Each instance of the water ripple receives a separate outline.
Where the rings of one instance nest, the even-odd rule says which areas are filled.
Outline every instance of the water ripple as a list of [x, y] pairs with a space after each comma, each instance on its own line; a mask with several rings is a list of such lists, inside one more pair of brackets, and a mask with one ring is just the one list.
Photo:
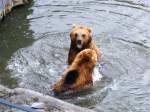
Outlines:
[[[30, 46], [20, 49], [13, 54], [8, 62], [7, 69], [11, 72], [12, 76], [18, 79], [19, 86], [32, 89], [47, 94], [52, 95], [51, 86], [60, 78], [65, 67], [70, 43], [69, 32], [73, 24], [84, 24], [93, 28], [93, 38], [96, 42], [97, 46], [101, 50], [103, 55], [97, 67], [97, 71], [94, 75], [98, 76], [91, 90], [81, 92], [70, 98], [65, 100], [78, 105], [93, 108], [98, 111], [113, 112], [148, 112], [150, 109], [149, 79], [150, 57], [149, 53], [150, 49], [150, 22], [149, 20], [150, 16], [148, 2], [145, 0], [145, 4], [143, 6], [144, 0], [80, 0], [57, 0], [53, 1], [49, 0], [36, 0], [32, 7], [33, 13], [27, 16], [27, 20], [29, 20], [29, 28], [33, 31], [33, 35], [36, 41]], [[22, 37], [21, 33], [19, 36]]]

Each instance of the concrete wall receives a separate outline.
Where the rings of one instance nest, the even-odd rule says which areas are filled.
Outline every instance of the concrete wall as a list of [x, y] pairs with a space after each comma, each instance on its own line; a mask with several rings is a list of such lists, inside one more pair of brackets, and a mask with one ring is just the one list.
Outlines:
[[14, 8], [12, 7], [15, 7], [19, 5], [23, 5], [28, 3], [32, 0], [0, 0], [0, 20], [2, 20], [7, 13], [12, 12], [10, 11]]

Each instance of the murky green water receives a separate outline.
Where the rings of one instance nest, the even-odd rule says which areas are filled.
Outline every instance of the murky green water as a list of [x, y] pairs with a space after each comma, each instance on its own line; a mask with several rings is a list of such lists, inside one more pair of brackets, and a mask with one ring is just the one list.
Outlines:
[[[82, 106], [95, 109], [95, 110], [107, 112], [149, 112], [150, 108], [150, 91], [149, 87], [150, 83], [150, 2], [147, 0], [84, 0], [56, 0], [54, 1], [50, 0], [37, 0], [30, 6], [22, 7], [14, 11], [6, 17], [5, 21], [0, 24], [0, 41], [1, 39], [0, 48], [0, 82], [13, 88], [16, 84], [16, 80], [18, 82], [17, 86], [32, 89], [47, 94], [52, 95], [51, 87], [60, 77], [62, 72], [65, 67], [68, 53], [70, 40], [69, 39], [69, 32], [73, 23], [78, 24], [84, 24], [93, 28], [93, 38], [96, 42], [97, 46], [101, 49], [103, 56], [100, 63], [99, 62], [96, 68], [97, 72], [94, 72], [94, 77], [97, 79], [94, 84], [93, 88], [85, 92], [82, 92], [69, 99], [63, 99], [69, 102]], [[103, 78], [98, 78], [101, 74]]]
[[26, 19], [28, 15], [32, 13], [32, 10], [27, 8], [31, 7], [29, 6], [25, 6], [23, 7], [18, 7], [18, 8], [13, 10], [12, 13], [8, 14], [5, 18], [5, 20], [0, 23], [0, 83], [1, 83], [10, 87], [12, 87], [16, 86], [16, 81], [11, 78], [10, 73], [7, 69], [6, 71], [5, 69], [7, 65], [7, 62], [11, 57], [14, 52], [21, 48], [31, 44], [33, 42], [33, 38], [32, 33], [33, 31], [29, 29], [30, 23], [29, 25], [29, 20]]

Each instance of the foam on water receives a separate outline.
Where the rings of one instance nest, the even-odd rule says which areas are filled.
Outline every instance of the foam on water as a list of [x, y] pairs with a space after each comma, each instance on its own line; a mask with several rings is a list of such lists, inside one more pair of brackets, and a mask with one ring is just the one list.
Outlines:
[[102, 76], [102, 75], [99, 71], [98, 67], [95, 67], [94, 69], [93, 78], [93, 82], [95, 82], [101, 80]]
[[150, 84], [150, 69], [149, 69], [145, 71], [143, 75], [143, 77], [141, 83], [144, 83], [142, 84], [146, 85]]

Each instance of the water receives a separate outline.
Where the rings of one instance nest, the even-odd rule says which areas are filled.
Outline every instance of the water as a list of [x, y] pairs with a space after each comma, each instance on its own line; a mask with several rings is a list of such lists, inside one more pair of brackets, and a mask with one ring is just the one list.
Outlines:
[[15, 51], [20, 48], [24, 47], [31, 44], [33, 42], [33, 38], [32, 33], [33, 31], [29, 29], [29, 20], [26, 19], [27, 15], [31, 14], [32, 13], [32, 9], [26, 9], [31, 6], [27, 6], [25, 7], [17, 7], [20, 9], [14, 9], [11, 14], [9, 14], [6, 16], [4, 21], [0, 23], [0, 83], [1, 83], [10, 87], [12, 87], [16, 86], [16, 82], [15, 80], [11, 80], [10, 76], [10, 72], [6, 70], [5, 69], [7, 65], [7, 62]]
[[4, 22], [0, 24], [0, 40], [1, 38], [0, 55], [0, 82], [5, 85], [12, 87], [17, 86], [32, 89], [52, 96], [51, 87], [61, 76], [66, 64], [70, 41], [69, 37], [69, 33], [72, 24], [85, 24], [93, 29], [93, 38], [103, 55], [101, 60], [97, 65], [94, 76], [95, 80], [94, 85], [89, 91], [83, 91], [68, 99], [63, 99], [63, 100], [82, 106], [94, 109], [95, 110], [107, 112], [149, 112], [150, 108], [150, 92], [149, 88], [150, 82], [150, 32], [150, 2], [146, 0], [83, 0], [36, 0], [31, 6], [21, 7], [7, 16]]

